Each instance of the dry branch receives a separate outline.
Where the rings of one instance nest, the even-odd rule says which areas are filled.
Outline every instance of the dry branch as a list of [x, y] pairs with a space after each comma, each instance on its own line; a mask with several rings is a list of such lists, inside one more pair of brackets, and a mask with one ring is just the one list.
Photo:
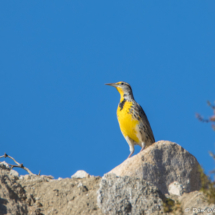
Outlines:
[[[197, 112], [196, 117], [196, 118], [203, 122], [210, 123], [215, 122], [215, 105], [212, 105], [208, 100], [207, 103], [213, 110], [214, 115], [213, 115], [207, 119], [204, 118], [199, 114]], [[211, 124], [212, 128], [215, 130], [215, 125], [213, 124]]]
[[17, 162], [14, 158], [10, 156], [5, 153], [3, 156], [0, 156], [0, 158], [4, 158], [3, 157], [6, 158], [7, 157], [13, 160], [17, 165], [9, 164], [8, 164], [12, 170], [15, 166], [16, 167], [21, 168], [25, 170], [30, 174], [34, 175], [28, 168], [24, 167], [24, 166], [21, 162], [21, 164]]

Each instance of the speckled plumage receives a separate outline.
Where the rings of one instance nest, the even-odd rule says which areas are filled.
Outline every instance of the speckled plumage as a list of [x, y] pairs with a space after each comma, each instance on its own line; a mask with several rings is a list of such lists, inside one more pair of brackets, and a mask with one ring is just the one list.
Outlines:
[[116, 82], [118, 83], [108, 84], [107, 85], [113, 86], [117, 89], [120, 94], [121, 98], [120, 97], [120, 102], [117, 109], [117, 116], [120, 128], [124, 137], [128, 143], [130, 148], [130, 153], [129, 157], [133, 154], [134, 150], [134, 145], [140, 145], [142, 149], [141, 150], [155, 142], [154, 136], [150, 125], [146, 115], [144, 111], [140, 105], [135, 101], [133, 95], [132, 90], [129, 84], [125, 82]]

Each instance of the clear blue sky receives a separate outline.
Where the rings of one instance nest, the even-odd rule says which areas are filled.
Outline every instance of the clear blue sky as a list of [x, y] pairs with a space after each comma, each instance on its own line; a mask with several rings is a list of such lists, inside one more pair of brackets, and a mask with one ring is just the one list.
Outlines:
[[[131, 84], [136, 101], [141, 104], [147, 115], [151, 124], [156, 140], [170, 140], [179, 144], [195, 156], [207, 171], [214, 169], [214, 162], [208, 153], [209, 149], [215, 153], [215, 133], [208, 124], [200, 123], [195, 117], [195, 113], [199, 112], [206, 117], [212, 115], [210, 108], [205, 104], [207, 100], [214, 101], [215, 59], [215, 0], [202, 1], [198, 0], [188, 1], [76, 1], [14, 1], [0, 1], [0, 100], [1, 104], [0, 123], [0, 141], [1, 147], [0, 154], [6, 152], [21, 162], [33, 172], [59, 177], [69, 177], [78, 170], [82, 169], [93, 175], [102, 175], [121, 163], [126, 159], [129, 153], [129, 148], [120, 131], [116, 116], [116, 110], [119, 100], [119, 95], [116, 89], [103, 85], [110, 82], [125, 81]], [[139, 152], [141, 148], [137, 146], [135, 152]]]

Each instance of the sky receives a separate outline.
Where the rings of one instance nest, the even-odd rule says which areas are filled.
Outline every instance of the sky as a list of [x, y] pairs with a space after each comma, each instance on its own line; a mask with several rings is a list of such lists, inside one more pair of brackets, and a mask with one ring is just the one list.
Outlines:
[[[215, 1], [211, 0], [154, 1], [84, 1], [41, 1], [11, 1], [0, 1], [0, 99], [1, 103], [0, 122], [0, 155], [7, 153], [36, 174], [52, 175], [56, 178], [61, 177], [70, 177], [78, 170], [84, 170], [92, 175], [103, 175], [124, 161], [129, 156], [129, 148], [120, 131], [116, 116], [116, 111], [119, 100], [119, 93], [113, 88], [103, 85], [107, 83], [122, 81], [128, 82], [132, 87], [135, 99], [144, 109], [148, 117], [156, 140], [168, 140], [177, 143], [194, 155], [207, 173], [214, 168], [214, 161], [209, 155], [209, 151], [215, 152], [215, 133], [209, 124], [200, 122], [195, 118], [195, 114], [199, 113], [205, 117], [212, 116], [212, 110], [207, 106], [206, 101], [215, 101], [214, 89], [215, 71]], [[135, 153], [140, 152], [140, 146], [135, 146]], [[20, 174], [26, 174], [25, 170], [19, 170]], [[7, 163], [13, 163], [7, 159]]]

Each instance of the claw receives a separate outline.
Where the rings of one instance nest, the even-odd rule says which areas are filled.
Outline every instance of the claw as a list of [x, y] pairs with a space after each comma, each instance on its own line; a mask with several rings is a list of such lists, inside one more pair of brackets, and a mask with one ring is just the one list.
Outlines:
[[129, 159], [131, 157], [134, 152], [131, 152], [128, 157]]

